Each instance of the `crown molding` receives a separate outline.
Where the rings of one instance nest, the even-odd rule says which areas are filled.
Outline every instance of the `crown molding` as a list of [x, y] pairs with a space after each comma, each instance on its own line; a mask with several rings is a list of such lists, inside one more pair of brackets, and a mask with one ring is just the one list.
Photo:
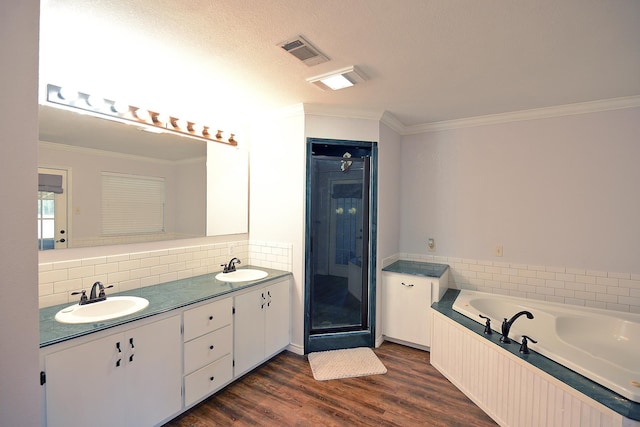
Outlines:
[[345, 106], [341, 106], [322, 104], [307, 104], [303, 104], [305, 114], [324, 116], [335, 117], [371, 120], [380, 120], [386, 111], [379, 109], [358, 108]]
[[399, 133], [405, 135], [424, 133], [438, 131], [480, 126], [506, 123], [518, 121], [549, 118], [606, 111], [611, 110], [640, 107], [640, 96], [625, 97], [579, 103], [517, 111], [512, 112], [443, 121], [410, 126], [404, 126]]

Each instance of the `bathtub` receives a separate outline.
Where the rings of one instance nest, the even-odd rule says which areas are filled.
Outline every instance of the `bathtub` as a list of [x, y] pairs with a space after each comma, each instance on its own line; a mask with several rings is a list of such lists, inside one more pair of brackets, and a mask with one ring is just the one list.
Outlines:
[[539, 342], [535, 344], [529, 341], [529, 348], [551, 359], [634, 402], [640, 402], [640, 314], [617, 312], [586, 307], [582, 307], [472, 291], [462, 290], [453, 304], [453, 309], [471, 319], [483, 324], [480, 314], [490, 318], [493, 330], [500, 334], [503, 318], [509, 318], [519, 311], [528, 310], [534, 315], [534, 319], [527, 319], [524, 315], [513, 323], [509, 336], [514, 341], [521, 342], [523, 334]]

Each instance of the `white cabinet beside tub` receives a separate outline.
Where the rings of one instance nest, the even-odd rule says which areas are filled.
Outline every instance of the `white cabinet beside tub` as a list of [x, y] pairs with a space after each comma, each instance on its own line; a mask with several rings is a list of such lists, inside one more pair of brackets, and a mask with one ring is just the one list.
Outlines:
[[134, 427], [155, 425], [179, 411], [182, 406], [181, 385], [182, 381], [181, 352], [181, 317], [177, 315], [168, 318], [100, 338], [50, 354], [45, 357], [46, 379], [46, 418], [48, 427], [67, 426], [130, 426]]
[[383, 272], [382, 313], [382, 331], [384, 339], [422, 349], [429, 350], [431, 343], [431, 318], [430, 307], [432, 303], [439, 300], [446, 290], [449, 272], [445, 272], [440, 278], [390, 272]]

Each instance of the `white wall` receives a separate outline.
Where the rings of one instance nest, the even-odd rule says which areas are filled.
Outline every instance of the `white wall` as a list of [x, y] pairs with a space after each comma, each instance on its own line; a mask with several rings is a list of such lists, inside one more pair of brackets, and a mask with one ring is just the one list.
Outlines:
[[253, 125], [251, 130], [250, 161], [250, 188], [249, 233], [252, 241], [263, 241], [286, 242], [292, 244], [292, 260], [293, 286], [291, 303], [292, 327], [292, 336], [291, 341], [293, 349], [299, 353], [303, 352], [304, 324], [303, 320], [304, 308], [304, 247], [305, 161], [304, 116], [302, 105], [297, 105]]
[[[425, 254], [427, 237], [435, 237], [438, 256], [551, 266], [558, 266], [614, 272], [639, 273], [640, 235], [640, 198], [638, 194], [640, 150], [640, 108], [617, 110], [449, 130], [406, 136], [402, 140], [402, 181], [401, 252]], [[493, 252], [496, 244], [503, 244], [504, 256], [496, 259]]]
[[376, 322], [378, 326], [376, 330], [376, 343], [380, 343], [382, 339], [382, 302], [381, 298], [382, 268], [391, 263], [399, 252], [401, 200], [400, 194], [401, 166], [401, 136], [384, 124], [380, 124], [378, 150], [378, 205], [377, 228], [377, 266]]
[[2, 359], [0, 366], [0, 426], [35, 426], [41, 424], [40, 410], [39, 361], [39, 340], [37, 284], [37, 262], [35, 218], [37, 182], [37, 155], [38, 121], [37, 97], [38, 81], [38, 32], [39, 2], [35, 0], [3, 0], [0, 4], [0, 91], [3, 95], [0, 101], [0, 175], [3, 202], [0, 212], [2, 243], [0, 247], [0, 293], [0, 352]]

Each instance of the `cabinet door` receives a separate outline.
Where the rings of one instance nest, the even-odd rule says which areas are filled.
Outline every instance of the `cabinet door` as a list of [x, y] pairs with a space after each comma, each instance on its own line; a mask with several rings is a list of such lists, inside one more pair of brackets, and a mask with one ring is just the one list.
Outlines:
[[418, 276], [404, 275], [385, 273], [383, 280], [383, 334], [388, 337], [425, 346], [430, 346], [429, 327], [429, 309], [431, 302], [431, 284], [430, 279]]
[[286, 347], [290, 342], [290, 294], [289, 279], [270, 286], [266, 287], [266, 295], [267, 301], [265, 327], [265, 349], [264, 356], [269, 357]]
[[45, 357], [45, 366], [47, 378], [46, 387], [46, 415], [48, 427], [89, 426], [125, 426], [124, 416], [125, 412], [121, 385], [123, 380], [125, 367], [124, 358], [125, 347], [123, 334], [116, 334], [51, 354]]
[[181, 321], [180, 316], [175, 316], [128, 331], [125, 335], [126, 339], [125, 346], [126, 380], [124, 384], [124, 388], [116, 391], [127, 395], [127, 405], [126, 426], [148, 426], [155, 425], [181, 410], [182, 404], [181, 388], [182, 380], [182, 350]]
[[234, 377], [239, 376], [262, 361], [264, 357], [264, 329], [266, 301], [266, 293], [264, 288], [263, 288], [234, 297], [235, 308], [234, 329]]

